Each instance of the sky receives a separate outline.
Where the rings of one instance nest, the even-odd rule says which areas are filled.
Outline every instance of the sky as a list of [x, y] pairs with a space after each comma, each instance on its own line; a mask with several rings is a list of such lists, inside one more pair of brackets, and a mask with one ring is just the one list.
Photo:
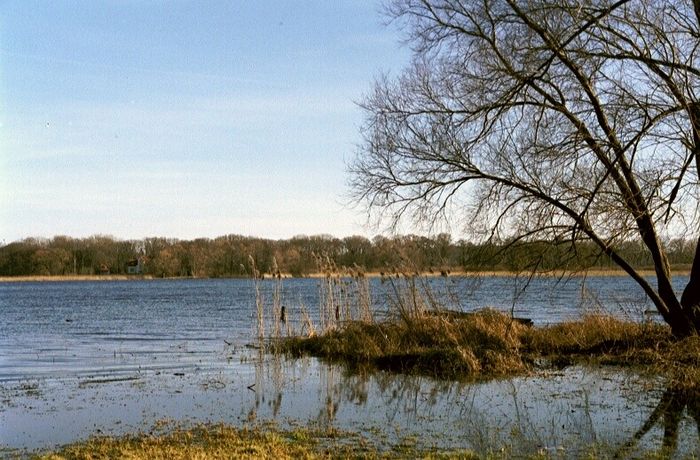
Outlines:
[[386, 23], [379, 1], [132, 1], [62, 1], [0, 0], [0, 242], [7, 243], [29, 237], [110, 235], [127, 240], [155, 236], [185, 239], [239, 234], [278, 239], [304, 234], [371, 235], [378, 231], [366, 225], [366, 215], [349, 203], [346, 168], [358, 150], [363, 113], [356, 103], [371, 90], [373, 80], [384, 73], [395, 76], [409, 62], [410, 50], [400, 42], [401, 32]]

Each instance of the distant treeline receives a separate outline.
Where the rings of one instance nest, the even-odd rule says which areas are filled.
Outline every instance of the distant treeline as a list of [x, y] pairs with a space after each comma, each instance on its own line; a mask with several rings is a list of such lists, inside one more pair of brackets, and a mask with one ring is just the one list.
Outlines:
[[[535, 266], [540, 269], [616, 268], [612, 261], [601, 255], [593, 245], [580, 243], [573, 252], [570, 245], [536, 242], [513, 244], [474, 244], [464, 240], [454, 241], [446, 233], [432, 237], [411, 235], [390, 237], [378, 236], [370, 240], [360, 236], [337, 238], [330, 236], [300, 236], [285, 240], [273, 240], [233, 235], [209, 239], [182, 240], [161, 238], [125, 241], [106, 236], [75, 238], [60, 236], [49, 239], [30, 238], [0, 247], [0, 276], [126, 274], [132, 272], [159, 277], [251, 277], [251, 256], [262, 274], [272, 274], [278, 271], [301, 277], [319, 271], [319, 258], [338, 267], [356, 267], [366, 271], [391, 273], [394, 269], [436, 273], [466, 270], [523, 270]], [[671, 264], [677, 267], [690, 266], [694, 252], [694, 243], [680, 239], [667, 242]], [[629, 241], [619, 250], [636, 267], [652, 267], [652, 262], [640, 242]]]

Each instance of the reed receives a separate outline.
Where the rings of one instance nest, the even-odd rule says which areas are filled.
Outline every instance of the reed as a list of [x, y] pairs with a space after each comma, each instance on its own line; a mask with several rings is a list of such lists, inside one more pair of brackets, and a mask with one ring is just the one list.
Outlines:
[[315, 255], [318, 271], [324, 275], [319, 284], [319, 311], [320, 329], [324, 332], [334, 329], [343, 323], [350, 321], [372, 322], [374, 318], [372, 307], [371, 291], [369, 281], [359, 266], [349, 267], [339, 267], [328, 257]]
[[[305, 304], [287, 313], [285, 338], [280, 333], [282, 278], [277, 276], [273, 290], [271, 312], [270, 351], [296, 356], [310, 355], [356, 367], [376, 368], [399, 372], [423, 374], [438, 378], [491, 378], [530, 372], [544, 365], [562, 366], [584, 361], [629, 366], [644, 366], [651, 371], [668, 377], [673, 385], [694, 386], [700, 379], [700, 339], [693, 337], [680, 342], [673, 339], [668, 328], [660, 324], [623, 320], [604, 314], [587, 314], [582, 319], [543, 327], [531, 327], [504, 313], [489, 309], [466, 313], [446, 308], [437, 298], [426, 279], [410, 270], [398, 270], [382, 275], [382, 282], [389, 283], [388, 315], [378, 315], [373, 309], [369, 281], [359, 267], [339, 268], [328, 257], [317, 257], [317, 264], [324, 275], [319, 281], [318, 328]], [[266, 338], [264, 319], [265, 303], [256, 277], [255, 290], [259, 338]], [[300, 317], [292, 322], [301, 326], [299, 331], [289, 329], [289, 316], [294, 313]]]
[[299, 335], [295, 334], [293, 336], [303, 336], [312, 337], [316, 335], [316, 329], [310, 316], [308, 310], [302, 302], [300, 306], [301, 324], [301, 330]]
[[289, 336], [289, 328], [287, 319], [286, 307], [283, 315], [282, 296], [282, 278], [278, 267], [276, 258], [273, 258], [272, 270], [273, 278], [272, 306], [269, 321], [272, 326], [272, 338], [277, 339], [280, 337], [281, 327], [284, 326]]
[[264, 303], [260, 288], [261, 274], [257, 269], [255, 261], [253, 257], [249, 255], [249, 260], [251, 267], [251, 275], [252, 275], [255, 298], [257, 335], [259, 341], [263, 341], [265, 337], [264, 307]]

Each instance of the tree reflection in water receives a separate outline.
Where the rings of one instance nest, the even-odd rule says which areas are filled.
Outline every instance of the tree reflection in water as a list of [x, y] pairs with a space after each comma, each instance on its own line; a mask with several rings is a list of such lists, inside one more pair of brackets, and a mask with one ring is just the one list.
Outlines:
[[[271, 418], [280, 421], [290, 420], [359, 432], [387, 447], [410, 440], [425, 448], [467, 448], [483, 455], [503, 447], [514, 455], [527, 456], [544, 451], [556, 455], [579, 455], [595, 450], [604, 456], [615, 455], [624, 458], [662, 448], [667, 452], [680, 451], [681, 455], [691, 454], [698, 445], [698, 435], [688, 437], [689, 425], [683, 421], [689, 419], [700, 425], [700, 391], [663, 390], [663, 383], [621, 368], [571, 368], [552, 374], [485, 382], [436, 381], [426, 377], [398, 375], [383, 372], [367, 373], [322, 363], [312, 359], [291, 361], [276, 358], [267, 360], [268, 366], [256, 365], [255, 406], [259, 421]], [[656, 445], [660, 437], [663, 431], [662, 446]]]
[[651, 413], [646, 421], [627, 444], [617, 453], [616, 458], [626, 458], [639, 441], [647, 435], [657, 424], [661, 424], [663, 428], [663, 436], [661, 448], [662, 454], [670, 456], [675, 454], [678, 448], [679, 434], [681, 430], [681, 421], [687, 408], [687, 415], [694, 420], [698, 433], [700, 437], [700, 387], [690, 388], [677, 388], [671, 385], [665, 391], [661, 397], [658, 404]]

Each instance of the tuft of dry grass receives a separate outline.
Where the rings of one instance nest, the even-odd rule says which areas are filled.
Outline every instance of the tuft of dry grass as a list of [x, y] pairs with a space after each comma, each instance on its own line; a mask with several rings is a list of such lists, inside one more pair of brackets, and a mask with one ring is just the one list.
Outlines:
[[605, 315], [588, 315], [580, 320], [542, 327], [531, 327], [522, 324], [502, 312], [486, 309], [477, 312], [457, 315], [438, 311], [412, 316], [399, 315], [392, 319], [379, 323], [349, 322], [324, 334], [308, 338], [297, 337], [284, 340], [277, 344], [276, 350], [293, 356], [310, 355], [337, 362], [344, 362], [355, 367], [364, 366], [397, 372], [428, 375], [436, 378], [463, 379], [503, 377], [523, 373], [548, 363], [559, 366], [582, 362], [630, 366], [643, 366], [647, 371], [668, 377], [671, 385], [693, 387], [700, 381], [700, 337], [690, 337], [679, 341], [673, 338], [668, 327], [658, 324], [629, 322]]
[[669, 343], [672, 339], [669, 328], [659, 324], [624, 321], [608, 315], [590, 314], [577, 321], [567, 322], [545, 327], [528, 329], [522, 338], [525, 350], [534, 354], [547, 356], [556, 355], [589, 355], [593, 356], [610, 355], [622, 356], [631, 351], [656, 349], [663, 344]]
[[473, 314], [459, 317], [436, 312], [419, 316], [402, 316], [394, 320], [374, 323], [360, 322], [349, 322], [320, 336], [305, 338], [292, 338], [278, 343], [278, 350], [295, 356], [308, 354], [334, 361], [341, 361], [357, 365], [370, 365], [383, 369], [449, 378], [509, 375], [526, 370], [527, 366], [519, 352], [521, 344], [520, 338], [526, 327], [502, 313], [492, 310], [482, 310]]
[[700, 336], [691, 336], [679, 341], [673, 342], [670, 343], [667, 354], [674, 363], [689, 365], [696, 367], [700, 367]]

